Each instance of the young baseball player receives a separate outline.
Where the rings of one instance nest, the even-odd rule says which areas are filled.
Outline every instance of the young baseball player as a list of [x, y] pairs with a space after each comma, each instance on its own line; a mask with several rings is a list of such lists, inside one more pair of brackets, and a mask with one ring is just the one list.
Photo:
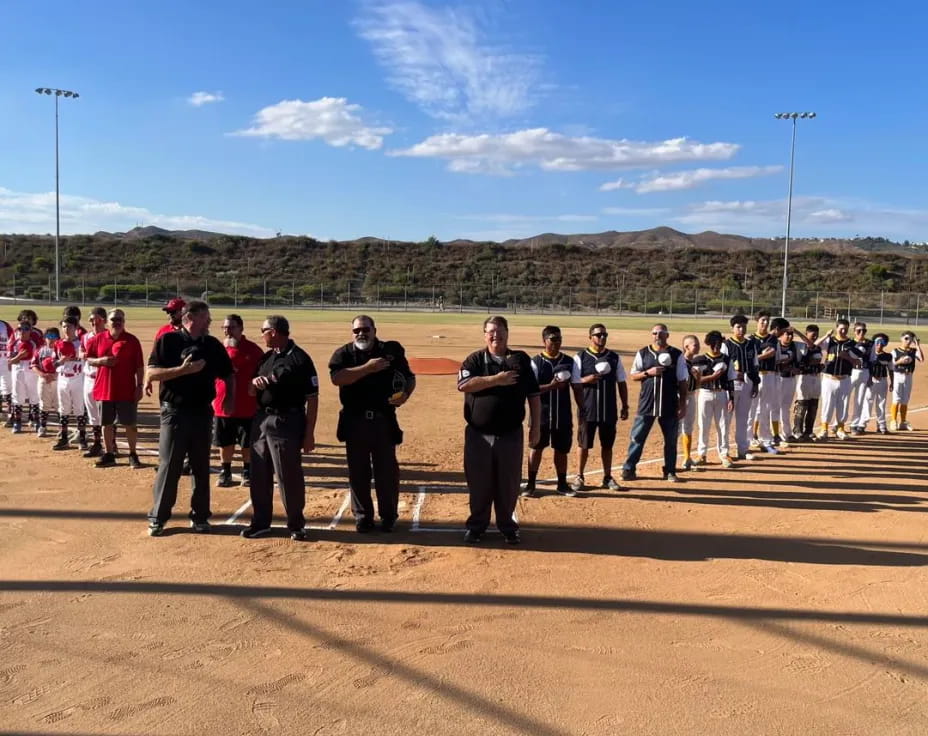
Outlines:
[[528, 481], [523, 487], [521, 495], [530, 497], [536, 495], [536, 480], [544, 449], [550, 445], [554, 454], [554, 463], [557, 476], [556, 493], [567, 496], [575, 496], [576, 492], [567, 484], [567, 464], [572, 442], [572, 418], [571, 379], [573, 360], [561, 351], [562, 335], [559, 326], [548, 325], [542, 331], [544, 350], [532, 358], [531, 364], [541, 391], [541, 430], [539, 443], [531, 448], [528, 464]]
[[734, 407], [734, 387], [735, 373], [730, 356], [720, 351], [724, 340], [720, 331], [710, 331], [704, 337], [706, 348], [703, 360], [700, 365], [698, 398], [699, 434], [697, 463], [702, 466], [706, 465], [709, 439], [713, 424], [715, 425], [717, 438], [717, 449], [722, 467], [727, 469], [734, 467], [729, 452], [729, 420]]
[[687, 404], [687, 411], [680, 424], [680, 432], [683, 456], [682, 470], [690, 470], [696, 467], [691, 459], [693, 435], [698, 411], [698, 403], [694, 398], [699, 385], [699, 378], [702, 372], [697, 362], [701, 362], [699, 338], [694, 335], [686, 335], [683, 339], [683, 357], [686, 362], [689, 378], [687, 393], [690, 398]]
[[12, 325], [0, 319], [0, 411], [6, 411], [7, 418], [4, 426], [11, 428], [13, 423], [12, 380], [9, 359], [9, 344], [14, 332]]
[[834, 428], [836, 437], [841, 440], [846, 440], [848, 436], [845, 430], [845, 424], [847, 420], [850, 389], [850, 375], [854, 366], [859, 364], [860, 360], [852, 350], [853, 342], [848, 335], [849, 323], [847, 319], [841, 318], [836, 323], [836, 327], [819, 340], [817, 344], [822, 347], [825, 358], [822, 372], [820, 430], [816, 439], [828, 440], [829, 424], [834, 416]]
[[[28, 420], [34, 431], [38, 431], [40, 418], [38, 377], [30, 368], [23, 375], [26, 382], [28, 394], [32, 400], [28, 410]], [[30, 328], [29, 336], [34, 346], [34, 350], [40, 349], [44, 344], [44, 334], [37, 326], [38, 318], [36, 312], [30, 309], [24, 309], [19, 313], [18, 320], [21, 324], [28, 324]]]
[[32, 326], [27, 320], [21, 323], [12, 336], [8, 345], [9, 362], [11, 369], [11, 374], [13, 405], [13, 415], [12, 434], [18, 434], [22, 432], [23, 408], [26, 407], [27, 422], [32, 413], [31, 407], [38, 404], [37, 385], [28, 377], [34, 375], [31, 370], [31, 363], [37, 347], [33, 341]]
[[890, 338], [884, 333], [878, 333], [873, 337], [874, 353], [870, 368], [870, 384], [869, 389], [871, 394], [878, 433], [888, 435], [886, 406], [888, 394], [892, 393], [894, 373], [893, 368], [893, 355], [886, 349]]
[[90, 313], [90, 330], [81, 337], [81, 349], [78, 355], [83, 363], [84, 380], [83, 385], [84, 404], [88, 422], [92, 428], [92, 444], [84, 453], [84, 457], [91, 458], [103, 456], [101, 417], [100, 405], [93, 397], [94, 386], [99, 369], [86, 363], [85, 359], [89, 345], [96, 336], [106, 330], [107, 313], [103, 307], [95, 307]]
[[777, 332], [771, 329], [772, 325], [769, 312], [763, 311], [757, 314], [757, 330], [751, 338], [754, 342], [757, 357], [759, 381], [757, 395], [752, 404], [752, 415], [755, 444], [770, 454], [779, 454], [774, 444], [772, 421], [777, 387], [776, 358]]
[[850, 423], [850, 430], [855, 435], [862, 435], [871, 417], [871, 409], [872, 399], [870, 387], [870, 372], [875, 353], [872, 340], [866, 337], [867, 333], [867, 324], [859, 321], [854, 323], [854, 351], [862, 363], [851, 371], [851, 391], [848, 405], [853, 409], [853, 418]]
[[778, 428], [781, 439], [780, 448], [784, 449], [789, 447], [788, 440], [793, 437], [792, 418], [792, 411], [794, 398], [796, 391], [797, 378], [800, 368], [800, 357], [799, 344], [803, 341], [797, 339], [792, 328], [786, 320], [782, 320], [786, 323], [778, 339], [777, 352], [778, 392], [777, 398], [778, 404], [775, 408], [775, 414], [778, 418]]
[[69, 425], [71, 418], [75, 420], [77, 427], [78, 447], [82, 450], [87, 450], [86, 429], [86, 420], [84, 402], [82, 362], [79, 357], [80, 339], [77, 334], [79, 325], [78, 318], [74, 316], [69, 316], [61, 321], [63, 336], [56, 344], [56, 353], [55, 360], [58, 376], [57, 386], [60, 429], [57, 443], [53, 446], [53, 450], [69, 450]]
[[743, 315], [735, 315], [730, 319], [731, 335], [722, 345], [721, 351], [730, 357], [735, 376], [733, 383], [734, 401], [733, 420], [737, 459], [742, 460], [753, 460], [754, 456], [750, 451], [749, 430], [751, 423], [752, 400], [757, 396], [760, 379], [758, 369], [756, 348], [757, 344], [753, 339], [746, 337], [748, 318]]
[[797, 441], [812, 441], [814, 437], [814, 429], [821, 393], [821, 375], [823, 364], [823, 351], [817, 344], [820, 330], [818, 325], [810, 324], [805, 327], [805, 341], [797, 343], [799, 354], [799, 375], [797, 381], [796, 399], [793, 406], [793, 439]]
[[893, 429], [900, 430], [913, 430], [907, 419], [907, 409], [911, 394], [914, 373], [916, 362], [924, 361], [924, 355], [917, 337], [912, 331], [904, 331], [901, 337], [902, 342], [901, 346], [893, 350], [893, 392], [892, 419]]
[[57, 344], [60, 339], [60, 333], [57, 327], [49, 327], [44, 334], [45, 342], [34, 354], [32, 364], [32, 370], [38, 378], [39, 396], [39, 426], [37, 432], [37, 437], [43, 438], [47, 436], [47, 426], [50, 413], [58, 411], [57, 380]]

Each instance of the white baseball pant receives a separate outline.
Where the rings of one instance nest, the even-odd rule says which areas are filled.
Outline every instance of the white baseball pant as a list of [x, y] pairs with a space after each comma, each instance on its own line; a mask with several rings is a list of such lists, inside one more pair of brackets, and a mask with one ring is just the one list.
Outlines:
[[77, 375], [68, 377], [59, 375], [57, 388], [59, 412], [60, 416], [70, 416], [77, 417], [83, 415], [85, 411], [84, 402], [83, 377], [82, 373]]
[[93, 392], [96, 376], [85, 374], [83, 384], [83, 388], [84, 406], [88, 417], [87, 421], [90, 426], [95, 427], [101, 426], [101, 420], [100, 405], [93, 397]]
[[752, 405], [751, 395], [753, 383], [749, 381], [734, 381], [734, 408], [733, 415], [735, 443], [738, 455], [742, 456], [748, 453], [750, 445], [750, 416]]
[[875, 379], [870, 388], [870, 392], [872, 397], [874, 412], [876, 419], [878, 429], [887, 429], [886, 415], [888, 387], [887, 378]]
[[680, 424], [680, 435], [692, 435], [695, 429], [698, 410], [698, 404], [697, 397], [691, 393], [687, 397], [687, 409], [686, 414]]
[[45, 412], [57, 412], [58, 408], [57, 377], [49, 381], [37, 376], [39, 385], [39, 403], [40, 411]]
[[893, 403], [907, 405], [911, 396], [914, 374], [910, 373], [894, 372]]
[[8, 363], [6, 355], [0, 355], [0, 396], [11, 395], [13, 388], [11, 372], [11, 368]]
[[779, 402], [778, 413], [780, 424], [780, 437], [784, 440], [788, 440], [792, 435], [792, 410], [797, 381], [797, 376], [779, 376], [779, 387], [778, 400]]
[[39, 404], [38, 387], [36, 381], [37, 377], [31, 370], [28, 364], [18, 363], [11, 366], [12, 392], [14, 404], [20, 406], [35, 405]]
[[774, 411], [779, 412], [777, 400], [779, 375], [773, 372], [761, 372], [757, 396], [755, 400], [755, 411], [754, 420], [758, 426], [758, 440], [762, 445], [773, 444], [773, 435], [771, 421], [775, 418]]
[[866, 385], [870, 377], [869, 369], [853, 369], [851, 375], [851, 390], [849, 402], [854, 409], [854, 417], [851, 423], [851, 427], [865, 428], [871, 417], [871, 408], [872, 398], [870, 388]]
[[716, 390], [700, 389], [698, 393], [699, 435], [697, 453], [700, 457], [704, 457], [707, 453], [710, 434], [712, 426], [715, 423], [717, 438], [717, 448], [720, 460], [729, 456], [729, 447], [728, 432], [729, 428], [728, 397], [728, 392], [724, 390]]
[[843, 428], [847, 420], [848, 412], [848, 403], [850, 391], [850, 376], [836, 377], [829, 374], [822, 374], [820, 417], [821, 424], [827, 428], [833, 415], [836, 423], [831, 426]]
[[821, 387], [822, 383], [821, 374], [804, 374], [798, 377], [796, 400], [801, 401], [821, 398]]

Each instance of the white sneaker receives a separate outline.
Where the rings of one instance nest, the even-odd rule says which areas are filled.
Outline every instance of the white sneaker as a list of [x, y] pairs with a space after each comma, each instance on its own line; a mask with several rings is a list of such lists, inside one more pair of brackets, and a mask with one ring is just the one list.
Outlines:
[[38, 438], [43, 438], [47, 436], [47, 428], [43, 427], [39, 427], [36, 433]]
[[721, 460], [721, 466], [726, 469], [730, 469], [734, 466], [732, 461], [729, 456], [724, 456]]
[[914, 431], [914, 429], [906, 420], [905, 422], [901, 422], [899, 425], [899, 430], [902, 431]]
[[756, 456], [752, 453], [747, 451], [744, 455], [744, 459], [748, 461], [752, 461], [756, 459]]
[[789, 449], [790, 445], [789, 444], [786, 440], [781, 440], [779, 447], [781, 449]]
[[843, 429], [839, 429], [836, 431], [836, 435], [837, 439], [842, 440], [846, 440], [848, 439], [848, 435]]
[[771, 454], [776, 455], [780, 454], [780, 452], [776, 447], [771, 444], [766, 444], [762, 447], [767, 453]]

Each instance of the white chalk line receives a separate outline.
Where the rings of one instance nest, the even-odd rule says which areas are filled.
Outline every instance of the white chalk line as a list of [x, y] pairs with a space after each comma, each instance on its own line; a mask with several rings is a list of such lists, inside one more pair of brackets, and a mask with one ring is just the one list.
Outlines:
[[[306, 525], [305, 529], [316, 530], [332, 530], [337, 527], [348, 508], [350, 503], [350, 491], [346, 490], [339, 508], [330, 522], [326, 525]], [[251, 500], [249, 499], [242, 504], [222, 525], [234, 525], [238, 520], [251, 506]], [[272, 525], [272, 528], [281, 528], [276, 525]]]

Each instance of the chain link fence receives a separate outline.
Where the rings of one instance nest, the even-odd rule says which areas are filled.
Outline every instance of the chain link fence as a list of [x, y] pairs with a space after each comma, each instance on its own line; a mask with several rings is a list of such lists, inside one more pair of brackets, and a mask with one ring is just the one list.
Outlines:
[[[478, 283], [432, 284], [342, 280], [326, 282], [240, 278], [233, 271], [206, 277], [139, 277], [130, 281], [105, 281], [91, 277], [69, 277], [60, 281], [61, 302], [84, 305], [157, 306], [176, 296], [204, 299], [216, 307], [288, 308], [387, 311], [493, 312], [565, 315], [654, 315], [672, 317], [720, 317], [738, 313], [752, 315], [764, 308], [778, 315], [782, 296], [780, 291], [699, 288], [689, 283], [670, 286], [646, 285], [623, 289], [586, 286], [527, 286], [494, 279]], [[830, 321], [842, 316], [877, 323], [896, 323], [918, 326], [928, 304], [925, 293], [787, 291], [787, 317], [799, 321]], [[0, 285], [0, 299], [12, 304], [54, 303], [54, 282], [50, 279], [14, 280]]]

